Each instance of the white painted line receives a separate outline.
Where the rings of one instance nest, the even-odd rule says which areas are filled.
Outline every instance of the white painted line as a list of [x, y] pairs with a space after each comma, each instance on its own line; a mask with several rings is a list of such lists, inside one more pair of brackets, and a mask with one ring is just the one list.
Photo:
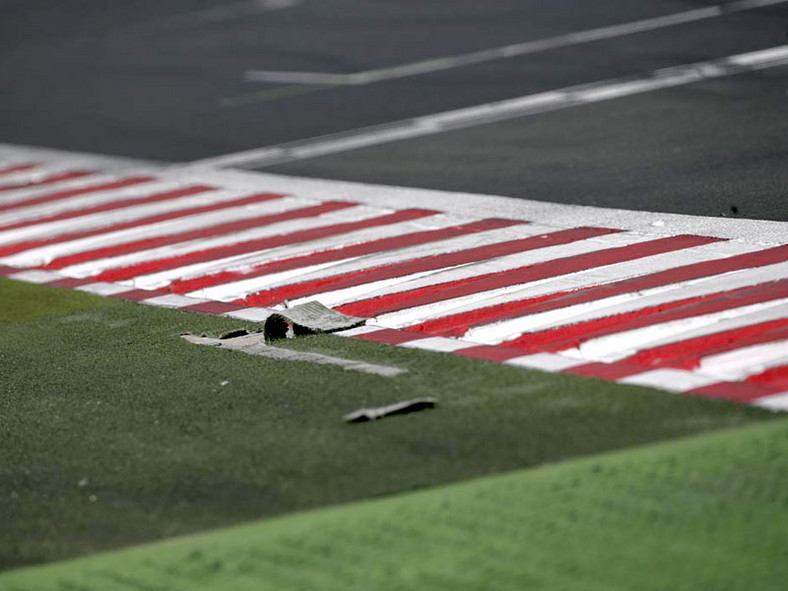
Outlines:
[[257, 168], [290, 162], [397, 141], [441, 133], [535, 114], [684, 85], [745, 72], [788, 64], [788, 44], [765, 50], [730, 56], [725, 58], [655, 70], [645, 75], [611, 79], [474, 106], [310, 139], [240, 152], [193, 162], [192, 166], [209, 167], [238, 167]]
[[177, 294], [167, 294], [162, 296], [158, 296], [144, 300], [143, 303], [154, 306], [170, 308], [181, 308], [192, 305], [209, 302], [210, 300], [190, 298]]
[[159, 31], [172, 32], [245, 18], [251, 18], [267, 12], [280, 10], [297, 6], [303, 0], [243, 0], [226, 4], [219, 3], [215, 6], [176, 14], [150, 22], [145, 22], [130, 26], [125, 30], [130, 31], [154, 32]]
[[[639, 259], [596, 268], [560, 276], [556, 278], [533, 283], [520, 288], [452, 309], [452, 314], [460, 313], [509, 302], [528, 299], [554, 293], [574, 291], [580, 289], [602, 285], [664, 271], [684, 265], [721, 259], [731, 256], [761, 250], [763, 246], [733, 242], [723, 242], [682, 249], [680, 259], [675, 252], [667, 252]], [[466, 333], [466, 338], [471, 338], [475, 331]], [[537, 314], [528, 317], [538, 318]]]
[[760, 398], [753, 403], [756, 406], [776, 411], [788, 411], [788, 393], [781, 393]]
[[332, 333], [339, 336], [348, 337], [353, 337], [358, 336], [364, 334], [373, 333], [382, 330], [382, 328], [377, 326], [369, 325], [368, 324], [346, 330], [339, 331]]
[[28, 270], [12, 274], [8, 276], [9, 279], [39, 284], [46, 284], [63, 278], [63, 276], [55, 272], [40, 270]]
[[[534, 235], [550, 230], [546, 228], [524, 225], [514, 228], [507, 228], [485, 231], [393, 250], [375, 253], [314, 265], [305, 265], [297, 269], [267, 275], [205, 289], [194, 293], [202, 296], [226, 301], [243, 297], [251, 293], [280, 286], [314, 280], [394, 264], [432, 255], [449, 253]], [[265, 252], [266, 260], [270, 260]]]
[[[45, 264], [56, 258], [100, 248], [113, 246], [143, 239], [165, 236], [209, 227], [220, 224], [276, 213], [281, 213], [283, 205], [295, 208], [311, 205], [310, 202], [287, 199], [278, 200], [222, 209], [194, 215], [180, 217], [176, 219], [120, 230], [102, 233], [31, 249], [0, 259], [10, 265], [36, 265]], [[167, 209], [172, 210], [177, 206], [207, 203], [240, 197], [237, 193], [219, 195], [218, 199], [210, 201], [208, 196], [197, 202], [190, 200], [188, 204], [171, 203]], [[114, 220], [110, 212], [106, 215], [102, 215], [106, 225], [124, 222], [124, 212], [119, 212]], [[0, 243], [5, 242], [8, 234], [16, 234], [15, 230], [6, 233], [0, 232]], [[80, 224], [76, 223], [73, 230], [78, 232]], [[92, 226], [98, 220], [90, 220]], [[62, 220], [65, 224], [73, 220]], [[7, 240], [12, 243], [17, 240]]]
[[[647, 241], [651, 237], [628, 233], [619, 233], [580, 240], [566, 244], [546, 247], [450, 268], [424, 272], [373, 282], [338, 290], [325, 292], [290, 300], [295, 304], [310, 299], [318, 299], [325, 305], [331, 307], [365, 298], [404, 292], [445, 282], [467, 279], [483, 275], [508, 271], [515, 268], [547, 262], [566, 257]], [[488, 291], [385, 314], [377, 317], [381, 324], [390, 328], [399, 328], [420, 322], [425, 318], [448, 314], [447, 310], [495, 295], [522, 288], [527, 281], [518, 284]]]
[[[0, 176], [0, 185], [5, 185], [18, 184], [42, 180], [48, 177], [78, 169], [83, 170], [84, 168], [66, 165], [61, 162], [54, 162], [50, 163], [44, 163], [37, 165], [33, 168], [6, 174]], [[21, 159], [19, 162], [2, 162], [1, 168], [18, 164], [28, 164]], [[0, 192], [0, 203], [5, 203], [2, 192]]]
[[618, 383], [624, 384], [644, 386], [675, 392], [683, 392], [721, 381], [713, 377], [697, 375], [691, 372], [674, 369], [656, 369], [650, 371], [630, 376], [617, 380]]
[[88, 153], [16, 144], [0, 143], [0, 159], [6, 160], [13, 163], [25, 163], [30, 162], [68, 166], [70, 168], [94, 167], [107, 172], [125, 172], [132, 169], [138, 174], [142, 172], [149, 173], [162, 169], [164, 165], [155, 161]]
[[127, 286], [113, 283], [99, 282], [88, 284], [75, 288], [76, 290], [103, 296], [109, 296], [129, 291], [129, 287]]
[[427, 208], [458, 215], [478, 218], [481, 211], [486, 216], [529, 221], [558, 229], [585, 226], [612, 228], [641, 233], [655, 237], [690, 234], [737, 240], [747, 243], [764, 245], [788, 243], [788, 223], [774, 221], [696, 216], [561, 204], [507, 197], [445, 191], [366, 184], [343, 181], [304, 178], [241, 170], [195, 169], [187, 167], [168, 171], [166, 177], [192, 183], [196, 176], [200, 181], [232, 189], [254, 191], [264, 187], [267, 191], [297, 195], [303, 198], [324, 200], [328, 194], [334, 199], [343, 199], [383, 208], [396, 204], [398, 208]]
[[294, 84], [364, 85], [381, 81], [431, 73], [497, 60], [522, 56], [554, 49], [614, 38], [701, 21], [728, 14], [784, 3], [788, 0], [742, 0], [650, 18], [575, 32], [452, 56], [440, 57], [397, 66], [374, 69], [347, 74], [260, 70], [248, 70], [243, 77], [250, 82], [266, 82]]
[[[113, 175], [97, 174], [60, 181], [56, 183], [43, 185], [39, 185], [11, 190], [1, 193], [0, 203], [4, 205], [12, 205], [28, 199], [36, 198], [50, 193], [81, 188], [104, 182], [110, 182], [121, 177]], [[0, 223], [8, 223], [2, 218], [0, 218]], [[23, 207], [14, 211], [24, 211]]]
[[474, 343], [464, 342], [459, 340], [440, 337], [430, 337], [411, 341], [398, 344], [401, 347], [418, 349], [439, 352], [453, 352], [458, 350], [472, 347], [477, 345]]
[[[63, 234], [104, 228], [111, 225], [139, 220], [151, 216], [174, 212], [187, 208], [205, 206], [244, 196], [244, 192], [215, 190], [183, 197], [119, 208], [97, 213], [80, 215], [80, 211], [74, 211], [75, 217], [70, 217], [66, 219], [34, 224], [13, 230], [8, 230], [0, 233], [0, 244], [6, 244], [33, 239], [43, 239]], [[191, 220], [183, 216], [182, 220]]]
[[[726, 273], [624, 294], [540, 313], [533, 314], [472, 328], [465, 334], [466, 338], [489, 344], [495, 344], [516, 338], [526, 333], [550, 329], [577, 323], [630, 312], [675, 301], [708, 295], [719, 292], [743, 288], [780, 279], [788, 278], [788, 262], [778, 264]], [[683, 253], [673, 253], [675, 266], [686, 264]]]
[[788, 297], [778, 300], [735, 308], [724, 311], [664, 323], [605, 336], [587, 341], [578, 348], [561, 351], [562, 355], [594, 361], [613, 362], [630, 356], [641, 350], [742, 326], [750, 325], [778, 318], [785, 318], [788, 314]]
[[[316, 240], [253, 252], [233, 260], [231, 265], [224, 261], [217, 261], [215, 266], [202, 268], [197, 274], [185, 273], [182, 278], [205, 275], [219, 271], [251, 271], [255, 265], [265, 264], [291, 258], [318, 254], [327, 250], [343, 248], [371, 241], [402, 236], [412, 233], [434, 230], [470, 222], [469, 218], [451, 215], [437, 214], [413, 220], [368, 228], [330, 236]], [[249, 282], [249, 287], [233, 287], [228, 290], [243, 293], [256, 292], [255, 284]], [[305, 274], [311, 267], [305, 258], [303, 266], [298, 269]], [[340, 264], [358, 257], [350, 257], [332, 262], [331, 264]], [[192, 293], [200, 297], [207, 293], [204, 289]], [[235, 285], [246, 280], [240, 279]], [[261, 278], [265, 285], [266, 278]]]
[[[210, 238], [200, 239], [103, 259], [99, 259], [63, 268], [63, 274], [79, 277], [87, 277], [108, 269], [122, 267], [148, 261], [184, 255], [197, 251], [232, 245], [246, 241], [259, 239], [309, 229], [333, 225], [347, 221], [356, 221], [381, 215], [381, 211], [371, 208], [360, 206], [345, 209], [318, 216], [297, 219], [268, 225], [257, 228]], [[182, 273], [200, 266], [192, 265], [136, 278], [134, 285], [144, 289], [154, 289], [166, 285], [175, 278], [180, 277]]]
[[699, 374], [714, 376], [719, 381], [737, 381], [788, 362], [788, 340], [783, 340], [746, 347], [720, 354], [701, 358], [699, 367], [695, 371]]
[[236, 319], [258, 322], [263, 322], [274, 313], [277, 312], [274, 310], [254, 307], [252, 308], [247, 308], [222, 314], [224, 316]]
[[514, 358], [504, 361], [503, 364], [551, 372], [559, 372], [577, 366], [586, 364], [588, 362], [581, 360], [568, 358], [553, 354], [547, 353], [537, 353]]
[[[170, 181], [148, 181], [125, 187], [92, 192], [50, 202], [14, 209], [0, 214], [0, 225], [10, 224], [78, 210], [94, 206], [101, 205], [129, 198], [143, 197], [156, 193], [176, 189], [179, 185]], [[84, 186], [92, 186], [104, 183], [102, 181], [83, 185]], [[122, 179], [112, 178], [108, 182]]]

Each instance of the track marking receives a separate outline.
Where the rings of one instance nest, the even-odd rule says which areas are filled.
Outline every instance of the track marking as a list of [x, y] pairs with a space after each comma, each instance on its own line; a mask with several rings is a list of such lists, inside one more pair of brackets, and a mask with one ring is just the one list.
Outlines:
[[685, 85], [707, 80], [788, 64], [788, 44], [764, 50], [730, 56], [724, 58], [660, 69], [641, 75], [611, 79], [538, 93], [389, 123], [210, 158], [195, 161], [190, 165], [200, 167], [223, 167], [256, 168], [286, 163], [398, 141], [437, 134], [572, 107]]
[[264, 13], [293, 7], [299, 5], [303, 0], [243, 0], [241, 1], [193, 11], [180, 13], [162, 18], [154, 22], [133, 25], [126, 30], [135, 31], [169, 32], [226, 22], [243, 18], [249, 18]]
[[302, 85], [347, 85], [356, 86], [441, 71], [498, 60], [522, 56], [559, 48], [572, 46], [701, 21], [725, 15], [784, 3], [788, 0], [739, 0], [671, 14], [564, 34], [551, 37], [456, 55], [436, 58], [390, 67], [379, 68], [348, 74], [288, 71], [250, 70], [244, 74], [244, 79], [250, 82], [284, 83]]

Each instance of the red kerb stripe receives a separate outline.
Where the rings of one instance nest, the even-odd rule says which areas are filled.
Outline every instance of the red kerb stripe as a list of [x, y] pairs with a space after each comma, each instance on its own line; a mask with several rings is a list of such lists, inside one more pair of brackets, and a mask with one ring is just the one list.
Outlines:
[[742, 403], [748, 403], [762, 397], [782, 392], [781, 388], [777, 388], [746, 382], [719, 382], [685, 392], [685, 394], [724, 399]]
[[[760, 251], [678, 267], [659, 272], [609, 283], [604, 285], [587, 287], [571, 292], [559, 292], [546, 298], [528, 298], [443, 317], [423, 324], [425, 332], [450, 336], [461, 336], [471, 327], [561, 308], [652, 288], [743, 269], [769, 265], [785, 261], [788, 257], [788, 246], [780, 246]], [[376, 300], [371, 300], [369, 307], [373, 311]]]
[[[280, 195], [266, 194], [260, 194], [226, 202], [222, 202], [179, 210], [130, 221], [79, 232], [65, 233], [52, 238], [22, 242], [0, 247], [0, 256], [5, 256], [33, 248], [124, 230], [181, 218], [187, 216], [216, 211], [222, 209], [252, 204], [280, 198]], [[155, 201], [179, 198], [188, 195], [205, 191], [206, 189], [194, 189], [175, 191], [157, 196]]]
[[[229, 234], [290, 220], [316, 216], [325, 213], [350, 207], [355, 204], [345, 202], [327, 202], [319, 205], [290, 210], [283, 212], [236, 220], [180, 233], [156, 236], [86, 251], [62, 257], [51, 262], [44, 267], [57, 269], [93, 260], [118, 256], [185, 242]], [[108, 281], [115, 281], [133, 276], [129, 276], [121, 269], [109, 272], [114, 274]], [[156, 266], [157, 261], [151, 261], [147, 264]]]
[[34, 169], [38, 165], [34, 164], [20, 164], [18, 165], [10, 165], [0, 169], [0, 176]]
[[43, 186], [56, 183], [88, 176], [95, 174], [93, 171], [81, 170], [74, 170], [49, 176], [42, 179], [34, 180], [18, 183], [9, 183], [4, 185], [0, 185], [0, 192]]
[[362, 316], [372, 316], [460, 297], [467, 295], [530, 282], [662, 253], [691, 247], [716, 241], [719, 239], [695, 236], [675, 236], [558, 259], [501, 272], [488, 274], [396, 293], [343, 305], [336, 309], [346, 314]]
[[511, 346], [554, 352], [576, 347], [587, 341], [609, 335], [681, 319], [690, 318], [777, 299], [788, 297], [788, 279], [724, 292], [719, 292], [673, 302], [669, 302], [629, 312], [563, 326], [548, 330], [527, 333], [503, 344]]
[[73, 189], [54, 192], [33, 198], [8, 204], [0, 205], [0, 211], [4, 211], [24, 207], [42, 204], [79, 195], [88, 194], [101, 191], [119, 189], [155, 180], [151, 177], [129, 177], [116, 181], [110, 182]]
[[597, 378], [608, 380], [616, 380], [648, 371], [651, 368], [646, 368], [641, 366], [618, 363], [589, 362], [587, 364], [575, 366], [563, 370], [563, 373], [569, 373], [580, 376]]
[[693, 369], [699, 366], [702, 358], [727, 352], [733, 350], [788, 338], [788, 318], [785, 318], [719, 332], [643, 350], [632, 356], [623, 360], [627, 362], [685, 369]]
[[788, 365], [782, 365], [777, 367], [773, 367], [762, 372], [748, 377], [746, 381], [753, 383], [778, 388], [782, 390], [788, 389]]
[[274, 305], [284, 300], [313, 295], [322, 291], [332, 291], [392, 278], [407, 276], [411, 274], [476, 262], [535, 249], [567, 243], [617, 231], [616, 230], [593, 228], [578, 228], [499, 243], [396, 263], [285, 286], [251, 295], [244, 299], [246, 304], [266, 306]]
[[[437, 212], [426, 210], [405, 210], [391, 214], [352, 222], [328, 225], [317, 228], [248, 241], [222, 247], [197, 251], [184, 255], [154, 260], [123, 268], [107, 270], [98, 276], [107, 281], [113, 281], [180, 267], [192, 264], [220, 259], [295, 243], [310, 241], [329, 236], [401, 221], [411, 215], [421, 216], [433, 215]], [[333, 208], [349, 207], [357, 204], [340, 202], [327, 202], [334, 203]]]
[[399, 344], [421, 339], [423, 336], [394, 329], [382, 329], [375, 331], [356, 335], [351, 338], [393, 345]]
[[256, 266], [247, 271], [233, 270], [174, 282], [169, 286], [173, 292], [184, 293], [216, 285], [253, 278], [302, 267], [351, 258], [368, 254], [382, 252], [446, 239], [462, 235], [509, 226], [523, 222], [508, 220], [489, 219], [462, 225], [410, 233], [327, 250]]
[[175, 190], [157, 193], [143, 197], [126, 199], [75, 210], [63, 212], [39, 218], [20, 221], [0, 226], [0, 231], [5, 231], [57, 221], [76, 218], [98, 213], [139, 205], [178, 198], [211, 190], [215, 187], [197, 185]]

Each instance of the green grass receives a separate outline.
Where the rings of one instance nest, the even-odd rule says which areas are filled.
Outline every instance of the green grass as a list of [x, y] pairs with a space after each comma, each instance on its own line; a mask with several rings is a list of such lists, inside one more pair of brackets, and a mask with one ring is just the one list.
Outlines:
[[[455, 357], [323, 336], [286, 342], [287, 346], [406, 367], [409, 373], [392, 379], [344, 371], [335, 367], [278, 361], [192, 345], [177, 336], [185, 331], [217, 334], [246, 324], [228, 319], [150, 307], [68, 291], [0, 280], [0, 569], [40, 563], [290, 512], [427, 487], [769, 418], [771, 412], [563, 375], [545, 374]], [[341, 416], [362, 406], [384, 404], [422, 395], [437, 396], [439, 409], [366, 424], [347, 426]]]
[[318, 589], [328, 591], [425, 589], [440, 590], [685, 591], [782, 591], [788, 576], [788, 419], [779, 421], [481, 479], [419, 492], [304, 513], [108, 554], [0, 575], [0, 590], [79, 591], [129, 590], [170, 591], [201, 589], [264, 590]]

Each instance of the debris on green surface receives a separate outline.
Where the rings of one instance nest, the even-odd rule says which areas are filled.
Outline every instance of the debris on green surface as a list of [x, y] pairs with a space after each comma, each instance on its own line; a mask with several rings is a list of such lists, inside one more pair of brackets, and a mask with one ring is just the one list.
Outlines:
[[408, 371], [394, 366], [368, 363], [364, 361], [337, 357], [316, 353], [290, 350], [272, 346], [267, 343], [267, 338], [263, 332], [251, 332], [241, 329], [237, 329], [221, 335], [218, 339], [209, 337], [199, 337], [188, 333], [181, 335], [183, 339], [193, 344], [226, 349], [277, 360], [303, 362], [321, 365], [334, 365], [350, 371], [354, 371], [387, 377], [395, 377]]
[[344, 420], [348, 423], [359, 423], [377, 420], [385, 417], [406, 414], [437, 407], [438, 400], [433, 397], [424, 397], [421, 398], [409, 400], [374, 408], [363, 408], [345, 415]]
[[[232, 330], [260, 331], [261, 324], [150, 306], [50, 287], [0, 280], [0, 489], [0, 569], [7, 570], [295, 512], [446, 484], [701, 432], [775, 419], [770, 411], [706, 399], [672, 395], [645, 388], [498, 365], [471, 359], [320, 334], [278, 341], [276, 348], [356, 360], [408, 370], [394, 379], [304, 362], [283, 362], [211, 347], [195, 347], [178, 336], [187, 331], [217, 337]], [[375, 407], [425, 396], [440, 399], [440, 411], [415, 413], [402, 420], [379, 420], [373, 428], [349, 428], [340, 418], [350, 409]]]

